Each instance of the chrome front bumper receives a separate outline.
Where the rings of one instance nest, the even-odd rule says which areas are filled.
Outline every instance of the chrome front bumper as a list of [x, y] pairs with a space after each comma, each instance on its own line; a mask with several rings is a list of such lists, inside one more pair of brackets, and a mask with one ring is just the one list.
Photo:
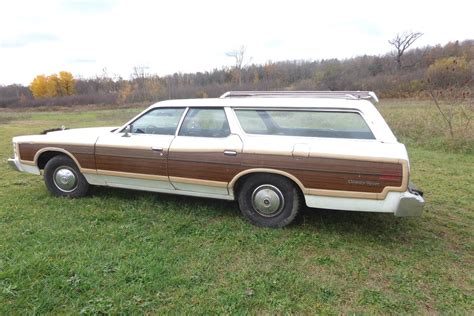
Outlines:
[[395, 216], [400, 217], [408, 217], [421, 216], [425, 203], [425, 201], [423, 197], [423, 193], [415, 188], [415, 187], [410, 185], [408, 191], [404, 193], [400, 199], [400, 202], [398, 207], [394, 214]]
[[14, 170], [19, 171], [21, 171], [21, 169], [17, 160], [13, 158], [9, 158], [8, 161], [9, 166]]

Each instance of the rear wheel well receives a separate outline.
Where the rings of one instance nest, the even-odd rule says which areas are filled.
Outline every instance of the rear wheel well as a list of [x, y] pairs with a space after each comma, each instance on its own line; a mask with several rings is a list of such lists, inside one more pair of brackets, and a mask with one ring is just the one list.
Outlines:
[[243, 185], [247, 179], [253, 176], [259, 175], [263, 175], [267, 174], [281, 177], [286, 179], [292, 183], [295, 187], [297, 189], [298, 193], [303, 200], [304, 202], [304, 196], [301, 188], [294, 180], [289, 177], [282, 175], [278, 173], [266, 172], [252, 172], [247, 174], [246, 174], [237, 179], [233, 187], [234, 196], [237, 198]]
[[48, 161], [54, 157], [61, 155], [71, 158], [69, 155], [59, 151], [48, 151], [41, 153], [37, 160], [37, 165], [39, 169], [44, 169]]

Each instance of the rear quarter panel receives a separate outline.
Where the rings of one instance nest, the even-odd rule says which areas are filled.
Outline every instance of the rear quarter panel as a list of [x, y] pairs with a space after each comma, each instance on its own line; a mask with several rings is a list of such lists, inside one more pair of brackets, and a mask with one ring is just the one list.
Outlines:
[[299, 180], [303, 194], [376, 199], [384, 199], [389, 191], [405, 191], [408, 179], [408, 159], [404, 145], [397, 143], [385, 143], [375, 140], [332, 139], [305, 137], [275, 136], [247, 135], [243, 137], [244, 144], [242, 162], [244, 168], [264, 168], [284, 171]]

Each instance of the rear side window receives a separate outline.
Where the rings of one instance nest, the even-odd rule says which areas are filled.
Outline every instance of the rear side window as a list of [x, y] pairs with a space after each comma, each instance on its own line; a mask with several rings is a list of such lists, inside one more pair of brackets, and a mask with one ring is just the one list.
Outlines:
[[235, 112], [244, 131], [250, 134], [276, 135], [337, 138], [364, 139], [376, 139], [363, 118], [358, 112], [320, 111], [292, 110], [240, 109], [236, 109]]
[[227, 137], [230, 133], [230, 128], [223, 108], [190, 108], [183, 122], [178, 135], [181, 136], [208, 137]]

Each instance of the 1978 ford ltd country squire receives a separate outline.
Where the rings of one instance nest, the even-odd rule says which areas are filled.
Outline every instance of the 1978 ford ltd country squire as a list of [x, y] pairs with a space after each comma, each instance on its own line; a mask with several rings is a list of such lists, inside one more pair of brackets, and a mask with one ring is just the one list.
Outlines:
[[422, 193], [409, 186], [410, 166], [405, 145], [399, 143], [382, 117], [372, 103], [378, 100], [373, 92], [354, 91], [332, 92], [248, 92], [229, 92], [217, 99], [173, 100], [156, 103], [120, 127], [89, 128], [55, 131], [42, 135], [13, 137], [14, 158], [8, 160], [16, 170], [43, 175], [46, 186], [53, 195], [79, 198], [86, 194], [90, 185], [97, 185], [230, 200], [237, 200], [243, 215], [253, 223], [261, 226], [282, 227], [292, 222], [303, 203], [312, 208], [392, 213], [396, 216], [419, 216], [424, 204]]

